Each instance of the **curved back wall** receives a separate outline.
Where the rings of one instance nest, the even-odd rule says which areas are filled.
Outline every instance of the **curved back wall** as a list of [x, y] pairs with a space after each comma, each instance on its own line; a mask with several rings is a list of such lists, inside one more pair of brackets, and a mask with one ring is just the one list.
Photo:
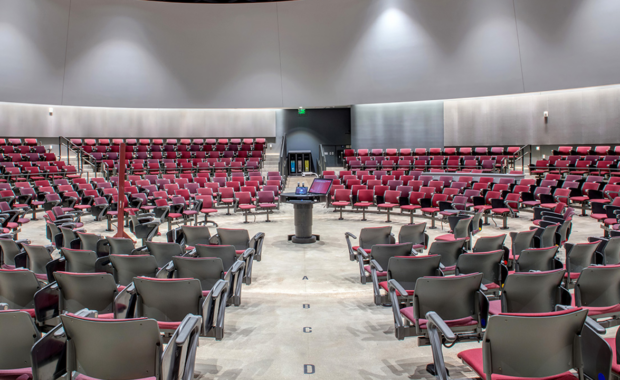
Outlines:
[[307, 107], [458, 98], [552, 90], [620, 83], [620, 2], [614, 0], [304, 0], [276, 3], [238, 4], [180, 4], [130, 0], [0, 0], [0, 101], [84, 106], [166, 108], [232, 108]]

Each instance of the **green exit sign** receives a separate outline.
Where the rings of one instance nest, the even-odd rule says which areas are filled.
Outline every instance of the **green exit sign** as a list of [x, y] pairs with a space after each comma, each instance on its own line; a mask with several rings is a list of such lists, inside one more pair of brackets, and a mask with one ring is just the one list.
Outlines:
[[305, 115], [306, 113], [306, 109], [302, 108], [299, 108], [298, 110], [298, 114], [301, 115]]

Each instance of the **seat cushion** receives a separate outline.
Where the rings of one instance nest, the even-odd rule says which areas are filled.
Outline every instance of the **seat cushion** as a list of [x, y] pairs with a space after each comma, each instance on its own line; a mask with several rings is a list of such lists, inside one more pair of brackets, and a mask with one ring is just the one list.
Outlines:
[[208, 208], [204, 208], [206, 209], [201, 209], [201, 213], [209, 214], [210, 213], [215, 213], [219, 211], [216, 209]]
[[557, 205], [557, 203], [543, 203], [539, 205], [541, 206], [540, 207], [546, 208], [548, 209], [552, 209], [556, 207]]
[[337, 202], [332, 202], [332, 205], [338, 207], [344, 207], [349, 205], [351, 203], [349, 202], [343, 201], [339, 201]]
[[249, 210], [254, 209], [257, 207], [254, 205], [240, 205], [239, 208], [243, 210]]
[[615, 374], [620, 374], [620, 364], [618, 364], [617, 359], [617, 353], [615, 349], [616, 345], [616, 341], [615, 337], [611, 338], [605, 338], [606, 342], [609, 344], [612, 349], [612, 361], [611, 359], [612, 367], [612, 372]]
[[403, 210], [413, 211], [421, 208], [421, 206], [419, 205], [404, 205], [399, 207]]
[[356, 207], [369, 207], [373, 205], [373, 203], [371, 202], [358, 202], [353, 205]]
[[162, 330], [173, 330], [177, 329], [181, 322], [163, 321], [157, 321], [159, 329]]
[[540, 204], [540, 201], [525, 201], [521, 203], [526, 206], [532, 207], [536, 206]]
[[429, 208], [421, 208], [421, 211], [425, 213], [434, 213], [439, 212], [439, 208], [431, 207], [427, 207]]
[[92, 207], [89, 205], [78, 205], [74, 207], [77, 209], [80, 210], [90, 209]]
[[32, 369], [28, 367], [29, 368], [11, 369], [4, 369], [0, 370], [0, 379], [5, 380], [29, 380], [33, 378], [32, 373]]
[[114, 319], [114, 313], [106, 313], [102, 314], [98, 314], [98, 318], [101, 319]]
[[493, 208], [489, 205], [479, 205], [472, 207], [477, 211], [485, 211]]
[[261, 208], [267, 209], [268, 208], [276, 208], [277, 206], [276, 204], [266, 203], [260, 203], [259, 206]]
[[[379, 286], [387, 292], [389, 292], [388, 282], [387, 281], [383, 281], [379, 283]], [[414, 290], [408, 290], [407, 288], [407, 295], [411, 296], [412, 295], [414, 294]], [[399, 296], [401, 296], [400, 292], [396, 291], [396, 295]]]
[[[443, 234], [445, 235], [441, 235], [435, 238], [435, 240], [442, 241], [454, 241], [456, 240], [453, 234]], [[467, 241], [471, 240], [470, 239], [469, 237], [465, 237], [467, 238], [463, 238]]]
[[187, 210], [182, 212], [184, 213], [182, 214], [187, 215], [194, 215], [198, 214], [198, 211], [192, 210]]
[[490, 210], [495, 214], [507, 214], [511, 212], [510, 209], [506, 208], [497, 208]]
[[489, 302], [489, 314], [492, 315], [497, 315], [501, 313], [501, 300], [494, 300]]
[[[78, 373], [72, 378], [75, 380], [101, 380], [96, 378], [95, 378]], [[156, 377], [147, 377], [149, 378], [133, 379], [136, 380], [156, 380]]]
[[381, 208], [391, 209], [398, 205], [390, 203], [382, 203], [384, 204], [380, 204], [376, 207]]
[[620, 313], [620, 304], [610, 306], [602, 307], [583, 307], [587, 309], [588, 309], [588, 316], [592, 317], [593, 316], [608, 314], [613, 313]]
[[613, 225], [618, 223], [618, 220], [614, 218], [607, 218], [603, 220], [603, 223], [608, 226]]
[[[459, 358], [474, 370], [482, 380], [486, 380], [486, 376], [483, 367], [483, 359], [482, 348], [475, 348], [458, 353], [457, 356]], [[526, 378], [507, 376], [496, 374], [492, 374], [492, 380], [523, 380], [527, 379], [532, 380], [536, 379], [539, 380], [574, 380], [578, 378], [569, 372], [564, 372], [564, 373], [550, 377], [534, 378]]]
[[[352, 247], [353, 251], [357, 252], [357, 251], [359, 248], [359, 246], [354, 246]], [[364, 249], [364, 251], [369, 254], [370, 254], [371, 250], [372, 249]]]
[[181, 213], [169, 213], [168, 216], [173, 219], [179, 218], [183, 216], [182, 215]]
[[[449, 327], [453, 327], [474, 326], [478, 324], [477, 320], [476, 320], [470, 316], [464, 318], [453, 320], [448, 320], [444, 321]], [[400, 310], [402, 316], [408, 319], [411, 323], [415, 325], [415, 320], [414, 316], [413, 307], [408, 307]], [[421, 329], [426, 329], [426, 319], [419, 319]]]
[[[383, 277], [387, 276], [387, 271], [377, 271], [376, 273], [378, 277]], [[371, 272], [371, 268], [368, 264], [367, 266], [364, 266], [364, 270], [370, 274]]]
[[607, 218], [607, 214], [602, 214], [592, 213], [590, 216], [590, 217], [599, 221], [603, 220]]

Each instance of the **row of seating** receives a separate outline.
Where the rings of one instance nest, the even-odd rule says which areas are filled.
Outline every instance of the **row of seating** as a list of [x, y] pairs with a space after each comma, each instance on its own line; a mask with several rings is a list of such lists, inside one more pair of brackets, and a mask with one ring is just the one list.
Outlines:
[[618, 165], [620, 162], [620, 156], [616, 155], [609, 155], [607, 156], [550, 156], [549, 159], [537, 160], [535, 164], [529, 165], [530, 174], [540, 176], [547, 173], [573, 175], [596, 175], [605, 176], [618, 175]]
[[[139, 175], [164, 173], [168, 174], [189, 173], [197, 173], [201, 172], [205, 173], [226, 172], [257, 172], [263, 165], [264, 161], [260, 158], [223, 158], [219, 159], [215, 158], [203, 159], [196, 158], [192, 159], [167, 159], [137, 159], [127, 160], [125, 166], [126, 172]], [[119, 172], [119, 161], [116, 159], [105, 159], [97, 154], [92, 154], [96, 164], [103, 169], [104, 176], [108, 176]]]
[[504, 171], [508, 170], [509, 156], [465, 156], [461, 157], [457, 156], [450, 157], [434, 156], [417, 156], [413, 157], [407, 156], [380, 157], [368, 156], [354, 156], [350, 157], [345, 157], [344, 167], [350, 170], [416, 170], [429, 171], [472, 172], [482, 173], [487, 172]]
[[25, 139], [17, 138], [0, 138], [0, 147], [4, 148], [6, 146], [19, 146], [23, 145], [28, 146], [35, 146], [39, 145], [38, 139], [34, 138], [23, 138]]
[[[37, 378], [51, 369], [54, 377], [68, 372], [70, 376], [76, 376], [72, 371], [95, 378], [144, 378], [154, 374], [159, 379], [193, 379], [195, 350], [200, 336], [223, 340], [226, 305], [240, 306], [242, 284], [250, 285], [253, 260], [260, 261], [264, 236], [261, 232], [250, 238], [247, 230], [219, 229], [213, 237], [207, 227], [182, 227], [173, 235], [175, 242], [161, 243], [147, 242], [145, 246], [136, 248], [131, 239], [102, 237], [63, 224], [58, 226], [61, 231], [55, 239], [56, 246], [41, 246], [4, 237], [0, 240], [0, 310], [0, 328], [7, 338], [0, 345], [3, 368], [19, 368], [11, 371], [0, 370], [0, 375], [15, 378]], [[168, 344], [162, 355], [162, 370], [157, 368], [159, 360], [152, 352], [142, 352], [150, 342], [161, 351], [162, 343]], [[126, 337], [139, 341], [129, 361], [113, 360], [117, 354], [133, 347], [135, 342], [125, 342]], [[75, 354], [80, 348], [106, 355], [89, 364], [86, 354]], [[86, 349], [81, 339], [88, 339], [88, 345], [99, 345], [117, 350], [103, 352], [92, 347]], [[77, 368], [73, 362], [63, 363], [66, 357], [79, 361]], [[53, 259], [54, 248], [59, 249], [60, 258]], [[89, 323], [80, 326], [82, 319]], [[111, 325], [122, 329], [110, 329]], [[157, 365], [145, 366], [145, 362]], [[104, 364], [114, 368], [105, 369]]]
[[[112, 145], [119, 145], [124, 142], [128, 146], [145, 145], [149, 146], [166, 145], [219, 145], [266, 144], [266, 138], [230, 138], [206, 139], [202, 138], [186, 139], [165, 139], [167, 140], [152, 138], [143, 139], [121, 138], [109, 139], [105, 138], [93, 139], [70, 138], [70, 142], [78, 146], [88, 146], [103, 145], [107, 146]], [[1, 140], [0, 138], [0, 145], [3, 145]]]
[[344, 157], [351, 157], [356, 156], [360, 157], [367, 156], [372, 156], [377, 157], [384, 156], [388, 157], [403, 156], [452, 156], [456, 155], [467, 156], [474, 155], [478, 156], [491, 155], [507, 155], [514, 156], [521, 148], [517, 147], [447, 147], [445, 148], [412, 148], [390, 149], [345, 149], [344, 153]]
[[[358, 238], [349, 232], [345, 234], [351, 260], [359, 262], [361, 283], [372, 280], [375, 305], [392, 304], [396, 336], [399, 340], [412, 336], [418, 337], [418, 345], [432, 345], [434, 362], [427, 370], [438, 378], [447, 379], [441, 347], [442, 342], [454, 343], [481, 340], [489, 345], [491, 335], [503, 344], [519, 335], [531, 340], [534, 335], [544, 336], [544, 348], [555, 344], [556, 335], [532, 331], [524, 326], [512, 326], [513, 330], [501, 330], [493, 324], [499, 314], [506, 323], [508, 315], [517, 318], [543, 317], [554, 324], [547, 326], [557, 332], [563, 315], [578, 313], [588, 317], [595, 334], [585, 336], [598, 344], [596, 352], [590, 359], [584, 359], [593, 346], [584, 349], [582, 362], [590, 360], [589, 375], [610, 374], [615, 343], [613, 338], [606, 343], [596, 334], [605, 334], [605, 329], [620, 325], [620, 297], [618, 292], [608, 292], [620, 287], [620, 236], [609, 238], [590, 238], [587, 243], [566, 244], [564, 265], [558, 258], [558, 247], [543, 237], [545, 232], [537, 227], [529, 231], [511, 233], [512, 244], [507, 248], [504, 244], [507, 235], [479, 237], [474, 244], [473, 239], [477, 226], [460, 238], [438, 237], [430, 246], [425, 223], [402, 226], [397, 241], [390, 227], [363, 228]], [[480, 375], [491, 376], [490, 366], [483, 367], [483, 355], [481, 349], [472, 349], [458, 355]], [[510, 345], [508, 358], [502, 358], [502, 366], [515, 356], [523, 357], [533, 350], [547, 358], [558, 354], [556, 348], [551, 355], [523, 341], [521, 346]], [[452, 224], [454, 235], [459, 228], [472, 223], [472, 215], [463, 215]], [[511, 366], [508, 373], [518, 376], [532, 372]], [[584, 370], [582, 363], [572, 367], [570, 362], [560, 373], [573, 368]], [[548, 376], [556, 373], [539, 372], [528, 376]], [[549, 369], [549, 363], [544, 362], [536, 368]], [[574, 342], [575, 337], [560, 343], [564, 350], [566, 341]], [[495, 373], [506, 375], [507, 371], [495, 369]], [[354, 246], [350, 239], [357, 239], [360, 246]], [[422, 255], [423, 250], [428, 248], [428, 255]], [[569, 293], [569, 288], [574, 288], [574, 296]], [[526, 366], [537, 361], [520, 363]], [[569, 310], [556, 312], [556, 308]], [[618, 364], [615, 373], [620, 373]]]
[[62, 161], [40, 161], [38, 162], [26, 161], [6, 162], [0, 163], [0, 183], [11, 183], [24, 180], [29, 181], [35, 181], [43, 179], [76, 178], [82, 176], [74, 165], [69, 165]]

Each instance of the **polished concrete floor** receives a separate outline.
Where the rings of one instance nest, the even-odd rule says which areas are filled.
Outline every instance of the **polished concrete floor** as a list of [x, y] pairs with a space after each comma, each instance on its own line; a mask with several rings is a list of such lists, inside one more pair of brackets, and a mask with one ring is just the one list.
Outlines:
[[[224, 209], [212, 218], [222, 227], [247, 228], [251, 235], [263, 231], [266, 236], [263, 251], [263, 260], [254, 264], [252, 285], [243, 287], [241, 306], [227, 308], [224, 339], [219, 342], [205, 338], [201, 339], [197, 357], [196, 378], [209, 379], [291, 379], [303, 378], [332, 379], [354, 379], [433, 378], [425, 370], [426, 364], [432, 362], [430, 346], [417, 347], [417, 337], [399, 341], [395, 338], [391, 308], [373, 305], [372, 284], [360, 285], [358, 263], [349, 261], [344, 233], [348, 231], [356, 235], [365, 227], [387, 225], [385, 215], [367, 215], [368, 221], [360, 222], [361, 214], [344, 213], [345, 220], [338, 220], [338, 214], [318, 203], [314, 208], [314, 233], [320, 234], [321, 241], [310, 245], [297, 245], [287, 241], [287, 235], [294, 233], [293, 211], [291, 205], [284, 205], [271, 217], [272, 223], [265, 223], [265, 215], [250, 216], [250, 223], [243, 224], [243, 216], [239, 214], [226, 216]], [[461, 363], [456, 354], [461, 350], [478, 347], [478, 343], [462, 343], [444, 351], [452, 377], [475, 377], [474, 373]], [[570, 242], [584, 242], [588, 236], [599, 236], [603, 233], [597, 222], [588, 217], [575, 217]], [[493, 224], [484, 227], [481, 236], [529, 229], [531, 213], [522, 212], [519, 219], [509, 219], [510, 231], [502, 231]], [[43, 221], [33, 221], [23, 228], [20, 238], [32, 239], [33, 243], [46, 244]], [[105, 231], [106, 222], [94, 222], [88, 215], [84, 220], [87, 231], [104, 235], [113, 234]], [[407, 216], [393, 215], [391, 225], [396, 236], [400, 227], [410, 221]], [[431, 239], [447, 231], [440, 228], [428, 231]], [[415, 222], [427, 221], [422, 218], [416, 218]]]

